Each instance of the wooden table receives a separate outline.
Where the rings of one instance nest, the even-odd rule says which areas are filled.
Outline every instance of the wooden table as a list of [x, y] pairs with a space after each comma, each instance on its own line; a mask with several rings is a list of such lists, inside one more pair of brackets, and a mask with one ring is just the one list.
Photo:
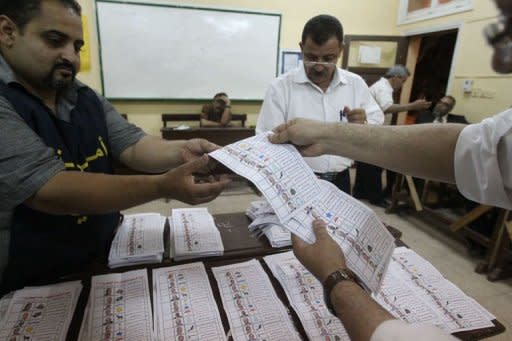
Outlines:
[[194, 138], [202, 138], [222, 146], [224, 146], [235, 142], [255, 135], [255, 130], [252, 128], [239, 127], [219, 128], [199, 128], [199, 127], [181, 130], [174, 129], [169, 127], [161, 128], [162, 138], [169, 140], [186, 140]]
[[[270, 280], [278, 296], [290, 312], [294, 323], [303, 339], [307, 341], [307, 336], [297, 315], [291, 306], [282, 287], [262, 259], [263, 256], [290, 250], [290, 247], [272, 248], [266, 238], [256, 238], [249, 233], [248, 226], [250, 221], [244, 213], [224, 214], [214, 216], [214, 220], [221, 234], [225, 250], [223, 256], [188, 260], [180, 262], [175, 262], [167, 258], [162, 263], [119, 268], [120, 269], [109, 269], [105, 263], [106, 258], [80, 274], [75, 274], [59, 281], [82, 279], [83, 288], [68, 333], [67, 340], [77, 340], [90, 290], [91, 276], [106, 273], [124, 272], [130, 270], [144, 268], [148, 269], [149, 288], [152, 288], [152, 269], [155, 268], [199, 261], [204, 262], [225, 331], [229, 330], [227, 317], [222, 307], [220, 296], [211, 268], [245, 261], [256, 258], [260, 261]], [[500, 322], [494, 320], [494, 327], [467, 332], [455, 333], [457, 337], [464, 340], [475, 340], [501, 333], [506, 329]], [[386, 226], [393, 236], [395, 236], [397, 246], [406, 246], [399, 238], [402, 232], [390, 226]], [[164, 236], [166, 243], [165, 247], [168, 255], [169, 246], [168, 235], [169, 229], [167, 224]], [[151, 301], [154, 296], [150, 295]]]

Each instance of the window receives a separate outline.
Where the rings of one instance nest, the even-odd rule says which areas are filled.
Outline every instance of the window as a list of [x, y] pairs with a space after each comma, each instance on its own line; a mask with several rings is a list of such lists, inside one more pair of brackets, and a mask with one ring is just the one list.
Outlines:
[[398, 19], [398, 24], [405, 24], [418, 21], [452, 14], [470, 10], [473, 9], [473, 0], [401, 0], [400, 3]]

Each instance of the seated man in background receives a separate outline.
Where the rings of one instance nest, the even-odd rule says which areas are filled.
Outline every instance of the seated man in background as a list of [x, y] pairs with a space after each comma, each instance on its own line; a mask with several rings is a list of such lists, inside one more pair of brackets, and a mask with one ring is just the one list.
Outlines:
[[201, 127], [224, 127], [228, 126], [231, 120], [231, 103], [229, 98], [227, 94], [223, 92], [216, 94], [213, 98], [212, 103], [205, 104], [202, 109], [201, 114], [201, 119], [200, 123]]
[[[82, 267], [98, 259], [105, 260], [114, 232], [120, 221], [120, 211], [159, 198], [166, 197], [193, 204], [210, 201], [216, 197], [229, 181], [223, 179], [206, 183], [196, 183], [193, 173], [209, 170], [209, 157], [203, 154], [216, 150], [217, 146], [205, 140], [169, 141], [146, 135], [142, 130], [124, 120], [107, 100], [75, 78], [80, 66], [80, 50], [84, 44], [80, 5], [74, 0], [0, 0], [0, 294], [29, 285], [36, 285], [58, 280], [60, 276], [80, 271]], [[147, 174], [125, 176], [113, 174], [113, 160], [119, 161], [130, 168]]]
[[457, 115], [450, 113], [453, 109], [456, 103], [455, 98], [449, 95], [444, 95], [436, 104], [432, 111], [428, 110], [421, 112], [417, 118], [416, 121], [417, 124], [428, 123], [457, 123], [468, 124], [468, 122], [463, 115]]

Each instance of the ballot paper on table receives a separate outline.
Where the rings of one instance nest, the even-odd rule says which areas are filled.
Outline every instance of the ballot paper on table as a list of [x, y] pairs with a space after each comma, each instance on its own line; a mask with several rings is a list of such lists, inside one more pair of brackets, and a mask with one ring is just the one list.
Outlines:
[[249, 340], [297, 340], [301, 339], [286, 308], [278, 297], [269, 279], [260, 263], [255, 259], [245, 262], [211, 268], [217, 282], [222, 301], [222, 304], [227, 316], [232, 335], [234, 341]]
[[163, 236], [166, 218], [156, 213], [148, 213], [146, 214], [139, 214], [125, 215], [122, 223], [118, 228], [115, 236], [112, 242], [108, 259], [108, 264], [110, 268], [140, 264], [159, 263], [162, 261], [164, 250]]
[[360, 202], [340, 190], [330, 183], [317, 178], [293, 145], [272, 145], [268, 140], [268, 132], [236, 142], [210, 153], [210, 155], [238, 174], [252, 181], [263, 194], [272, 207], [282, 226], [286, 228], [310, 244], [316, 240], [311, 226], [314, 219], [321, 218], [327, 223], [329, 232], [344, 251], [348, 267], [356, 274], [370, 291], [376, 291], [382, 280], [394, 248], [394, 239], [372, 210]]
[[265, 200], [253, 201], [246, 211], [246, 215], [253, 220], [248, 227], [249, 231], [254, 235], [258, 237], [262, 235], [266, 237], [273, 248], [279, 248], [291, 245], [291, 232], [281, 224], [278, 218], [275, 214], [271, 206]]
[[226, 337], [216, 302], [213, 295], [204, 265], [200, 262], [186, 264], [153, 270], [153, 289], [154, 327], [156, 340], [178, 340], [225, 341]]
[[374, 299], [393, 315], [397, 318], [410, 323], [428, 323], [436, 325], [450, 333], [490, 327], [495, 326], [491, 321], [496, 318], [473, 299], [467, 296], [457, 287], [446, 279], [442, 275], [435, 267], [412, 250], [401, 246], [394, 251], [390, 265], [379, 292], [373, 295]]
[[207, 208], [185, 208], [183, 209], [173, 209], [171, 213], [171, 221], [170, 226], [172, 230], [171, 237], [172, 252], [174, 260], [178, 261], [195, 258], [214, 256], [221, 256], [224, 252], [224, 248], [221, 236], [212, 215], [208, 212]]
[[27, 287], [17, 291], [0, 302], [1, 309], [4, 310], [2, 319], [0, 322], [0, 340], [66, 340], [68, 330], [82, 287], [79, 281], [69, 282], [37, 287]]
[[309, 339], [312, 340], [350, 340], [347, 332], [340, 320], [329, 311], [325, 304], [322, 284], [302, 265], [291, 251], [263, 257], [269, 267], [272, 273], [278, 280], [285, 292], [289, 302], [299, 318]]
[[78, 340], [126, 340], [153, 341], [153, 324], [147, 273], [145, 269], [122, 273], [94, 276], [91, 282], [91, 289]]

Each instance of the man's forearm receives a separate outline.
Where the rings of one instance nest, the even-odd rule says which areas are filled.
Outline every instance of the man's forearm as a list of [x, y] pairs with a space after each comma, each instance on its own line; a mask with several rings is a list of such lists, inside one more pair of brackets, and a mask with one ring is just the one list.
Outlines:
[[387, 108], [384, 112], [385, 113], [397, 113], [402, 112], [410, 110], [409, 109], [407, 104], [404, 105], [400, 104], [393, 104]]
[[330, 298], [335, 310], [337, 316], [341, 320], [349, 335], [351, 340], [369, 340], [377, 327], [386, 320], [394, 319], [395, 318], [377, 304], [367, 293], [354, 282], [350, 281], [342, 281], [335, 286], [331, 292]]
[[457, 138], [465, 125], [457, 124], [448, 124], [438, 125], [428, 124], [405, 126], [387, 126], [336, 124], [324, 125], [324, 131], [319, 132], [320, 143], [325, 144], [325, 153], [344, 156], [359, 161], [372, 164], [401, 173], [438, 181], [454, 183], [454, 154]]
[[201, 119], [201, 126], [204, 127], [217, 127], [221, 126], [221, 123], [213, 121], [212, 121], [205, 119]]
[[121, 153], [120, 160], [126, 165], [135, 170], [150, 173], [162, 173], [183, 163], [183, 159], [181, 153], [186, 141], [172, 141], [164, 140], [160, 138], [152, 136], [146, 136], [138, 142]]
[[52, 214], [101, 214], [121, 210], [156, 199], [162, 196], [159, 186], [159, 175], [148, 175], [126, 176], [64, 171], [57, 174], [44, 185], [33, 197], [26, 201], [29, 206], [40, 211]]

